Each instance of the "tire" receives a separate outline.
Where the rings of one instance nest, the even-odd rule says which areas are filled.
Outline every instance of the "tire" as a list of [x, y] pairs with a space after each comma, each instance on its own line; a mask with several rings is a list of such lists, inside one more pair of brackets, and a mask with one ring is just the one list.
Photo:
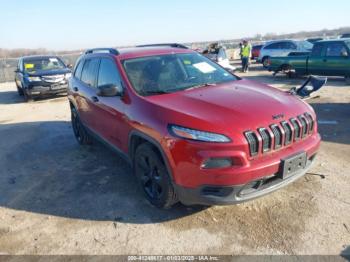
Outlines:
[[293, 77], [293, 73], [292, 68], [290, 65], [284, 64], [286, 65], [282, 65], [281, 67], [281, 71], [286, 74], [288, 78], [292, 78]]
[[27, 102], [33, 102], [34, 101], [32, 95], [28, 94], [29, 93], [25, 90], [23, 90], [24, 101]]
[[19, 96], [23, 96], [24, 95], [23, 90], [22, 88], [17, 85], [17, 84], [16, 82], [17, 91], [19, 95]]
[[92, 142], [91, 136], [89, 134], [83, 124], [82, 124], [78, 114], [75, 108], [71, 108], [71, 121], [73, 130], [75, 137], [80, 145], [90, 145]]
[[346, 76], [345, 79], [346, 84], [349, 85], [350, 85], [350, 76]]
[[154, 149], [149, 143], [144, 143], [137, 147], [134, 158], [134, 163], [133, 163], [135, 175], [142, 190], [149, 202], [153, 205], [159, 208], [169, 208], [177, 202], [178, 200], [169, 175], [166, 167], [161, 157]]
[[266, 68], [269, 66], [269, 61], [270, 57], [264, 57], [262, 60], [263, 67]]

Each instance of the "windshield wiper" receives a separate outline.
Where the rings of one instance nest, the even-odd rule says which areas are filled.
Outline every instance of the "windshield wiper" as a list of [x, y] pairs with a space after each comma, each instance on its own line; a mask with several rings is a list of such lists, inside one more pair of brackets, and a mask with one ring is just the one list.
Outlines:
[[216, 86], [216, 83], [203, 83], [205, 84], [201, 84], [189, 87], [190, 88], [183, 89], [186, 90], [190, 90], [198, 88], [212, 86]]
[[150, 90], [148, 91], [143, 91], [143, 94], [146, 95], [150, 95], [163, 94], [167, 94], [171, 93], [163, 90]]

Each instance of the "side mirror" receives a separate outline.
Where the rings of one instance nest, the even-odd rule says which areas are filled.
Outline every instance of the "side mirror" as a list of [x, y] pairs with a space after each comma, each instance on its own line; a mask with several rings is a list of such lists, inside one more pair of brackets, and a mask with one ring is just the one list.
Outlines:
[[67, 67], [67, 68], [72, 69], [73, 69], [73, 65], [72, 64], [68, 64]]
[[121, 96], [123, 92], [122, 88], [113, 84], [107, 84], [98, 87], [97, 95], [102, 97], [106, 97]]

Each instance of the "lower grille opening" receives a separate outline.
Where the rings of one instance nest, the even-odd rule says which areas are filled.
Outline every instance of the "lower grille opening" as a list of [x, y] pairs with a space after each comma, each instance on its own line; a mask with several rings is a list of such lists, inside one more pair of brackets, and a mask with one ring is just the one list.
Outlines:
[[233, 191], [233, 189], [228, 187], [204, 187], [201, 192], [203, 196], [204, 195], [209, 196], [213, 196], [224, 197], [230, 195]]

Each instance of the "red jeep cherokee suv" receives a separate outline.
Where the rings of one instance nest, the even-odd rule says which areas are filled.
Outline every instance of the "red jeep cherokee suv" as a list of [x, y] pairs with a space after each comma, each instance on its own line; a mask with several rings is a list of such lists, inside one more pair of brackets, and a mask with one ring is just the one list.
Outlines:
[[313, 110], [309, 105], [293, 95], [256, 82], [240, 79], [205, 57], [179, 44], [145, 46], [118, 50], [114, 49], [90, 49], [77, 61], [73, 76], [69, 81], [69, 99], [72, 116], [72, 124], [75, 136], [80, 144], [90, 144], [92, 136], [106, 143], [119, 152], [130, 162], [147, 199], [156, 207], [169, 207], [178, 201], [187, 205], [198, 204], [209, 205], [237, 203], [259, 197], [282, 187], [301, 177], [309, 168], [319, 147], [320, 137], [317, 131], [316, 116]]

